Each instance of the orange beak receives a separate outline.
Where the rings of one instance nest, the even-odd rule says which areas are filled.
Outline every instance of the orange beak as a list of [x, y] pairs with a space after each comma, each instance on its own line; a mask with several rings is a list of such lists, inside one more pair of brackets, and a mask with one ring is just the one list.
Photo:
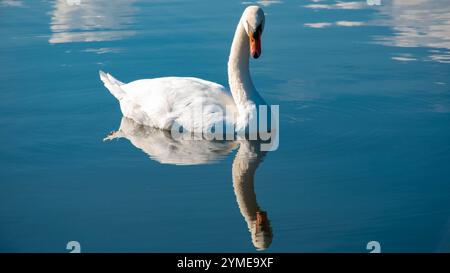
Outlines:
[[261, 33], [258, 31], [254, 33], [252, 33], [249, 35], [250, 43], [250, 53], [252, 57], [256, 59], [260, 56], [262, 51], [261, 48]]

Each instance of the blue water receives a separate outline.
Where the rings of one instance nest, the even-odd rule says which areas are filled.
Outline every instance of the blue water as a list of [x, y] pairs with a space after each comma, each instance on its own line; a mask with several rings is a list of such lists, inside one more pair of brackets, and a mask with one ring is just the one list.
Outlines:
[[[219, 156], [207, 164], [184, 166], [164, 163], [163, 157], [151, 156], [125, 138], [104, 142], [103, 138], [121, 125], [121, 113], [117, 102], [103, 86], [98, 77], [98, 70], [106, 70], [123, 81], [164, 76], [194, 76], [227, 85], [226, 64], [236, 24], [247, 3], [240, 1], [175, 0], [167, 1], [105, 1], [35, 1], [1, 0], [0, 9], [0, 252], [68, 252], [66, 242], [79, 241], [83, 252], [255, 252], [255, 246], [233, 185], [232, 167], [238, 148]], [[250, 63], [255, 85], [268, 103], [280, 105], [280, 145], [278, 150], [265, 154], [247, 191], [255, 195], [259, 207], [268, 214], [272, 238], [266, 252], [367, 252], [368, 241], [379, 241], [382, 252], [450, 252], [450, 6], [447, 1], [381, 0], [381, 5], [370, 6], [364, 1], [259, 1], [267, 14], [262, 57]]]

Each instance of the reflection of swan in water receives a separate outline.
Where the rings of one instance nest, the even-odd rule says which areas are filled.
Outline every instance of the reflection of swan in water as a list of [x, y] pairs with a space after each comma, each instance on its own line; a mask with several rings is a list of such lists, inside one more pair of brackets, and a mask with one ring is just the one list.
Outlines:
[[126, 138], [136, 147], [140, 149], [149, 155], [153, 159], [164, 164], [189, 165], [204, 164], [218, 160], [227, 155], [240, 144], [232, 166], [232, 174], [234, 191], [239, 208], [247, 224], [251, 234], [252, 242], [256, 249], [261, 250], [265, 249], [271, 244], [272, 238], [272, 232], [266, 212], [262, 211], [257, 203], [256, 196], [254, 189], [254, 176], [258, 166], [267, 152], [261, 152], [260, 147], [261, 141], [218, 141], [196, 140], [176, 140], [171, 136], [169, 131], [165, 131], [137, 124], [133, 120], [123, 117], [121, 123], [120, 127], [117, 131], [110, 134], [105, 140], [111, 140], [117, 138]]
[[261, 210], [256, 199], [256, 194], [254, 190], [254, 177], [256, 170], [266, 153], [261, 151], [259, 142], [241, 141], [239, 149], [234, 160], [232, 168], [233, 186], [239, 208], [247, 223], [251, 236], [253, 244], [257, 250], [263, 250], [269, 247], [272, 241], [273, 233], [266, 212]]
[[116, 131], [110, 134], [105, 140], [110, 140], [118, 138], [126, 138], [136, 147], [148, 154], [152, 159], [164, 164], [187, 165], [193, 165], [210, 163], [219, 160], [230, 153], [233, 149], [237, 147], [237, 142], [229, 141], [188, 140], [178, 139], [171, 138], [170, 131], [162, 130], [138, 124], [130, 119], [123, 117], [121, 123], [120, 128]]

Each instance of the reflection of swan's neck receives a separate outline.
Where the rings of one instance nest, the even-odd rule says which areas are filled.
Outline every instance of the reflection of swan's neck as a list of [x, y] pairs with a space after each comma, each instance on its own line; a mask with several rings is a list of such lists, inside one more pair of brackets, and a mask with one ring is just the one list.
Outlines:
[[254, 177], [259, 161], [256, 154], [251, 151], [247, 142], [242, 142], [240, 147], [233, 162], [232, 170], [233, 184], [238, 204], [241, 212], [250, 228], [251, 228], [251, 222], [256, 219], [256, 213], [259, 209], [256, 199], [256, 195], [254, 189]]
[[[256, 170], [264, 155], [249, 142], [241, 142], [240, 147], [233, 162], [232, 171], [233, 185], [236, 198], [240, 211], [246, 222], [251, 235], [254, 246], [258, 249], [265, 249], [270, 245], [272, 238], [272, 234], [266, 214], [262, 211], [258, 205], [254, 188], [254, 177]], [[258, 215], [264, 215], [258, 220]]]
[[241, 21], [240, 21], [237, 27], [232, 44], [228, 64], [228, 78], [231, 92], [234, 100], [237, 106], [243, 106], [250, 99], [252, 94], [255, 90], [251, 78], [249, 70], [249, 39]]

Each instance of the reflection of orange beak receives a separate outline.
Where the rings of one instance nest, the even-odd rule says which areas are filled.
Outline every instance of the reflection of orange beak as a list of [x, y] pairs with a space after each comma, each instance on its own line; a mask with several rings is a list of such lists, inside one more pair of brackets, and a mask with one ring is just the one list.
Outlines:
[[257, 212], [256, 213], [256, 232], [259, 232], [260, 230], [264, 231], [268, 231], [270, 229], [269, 226], [269, 221], [267, 215], [267, 213], [263, 211], [259, 211]]
[[253, 58], [257, 59], [261, 54], [261, 34], [259, 33], [254, 33], [256, 34], [251, 33], [249, 36], [250, 40], [250, 53]]

